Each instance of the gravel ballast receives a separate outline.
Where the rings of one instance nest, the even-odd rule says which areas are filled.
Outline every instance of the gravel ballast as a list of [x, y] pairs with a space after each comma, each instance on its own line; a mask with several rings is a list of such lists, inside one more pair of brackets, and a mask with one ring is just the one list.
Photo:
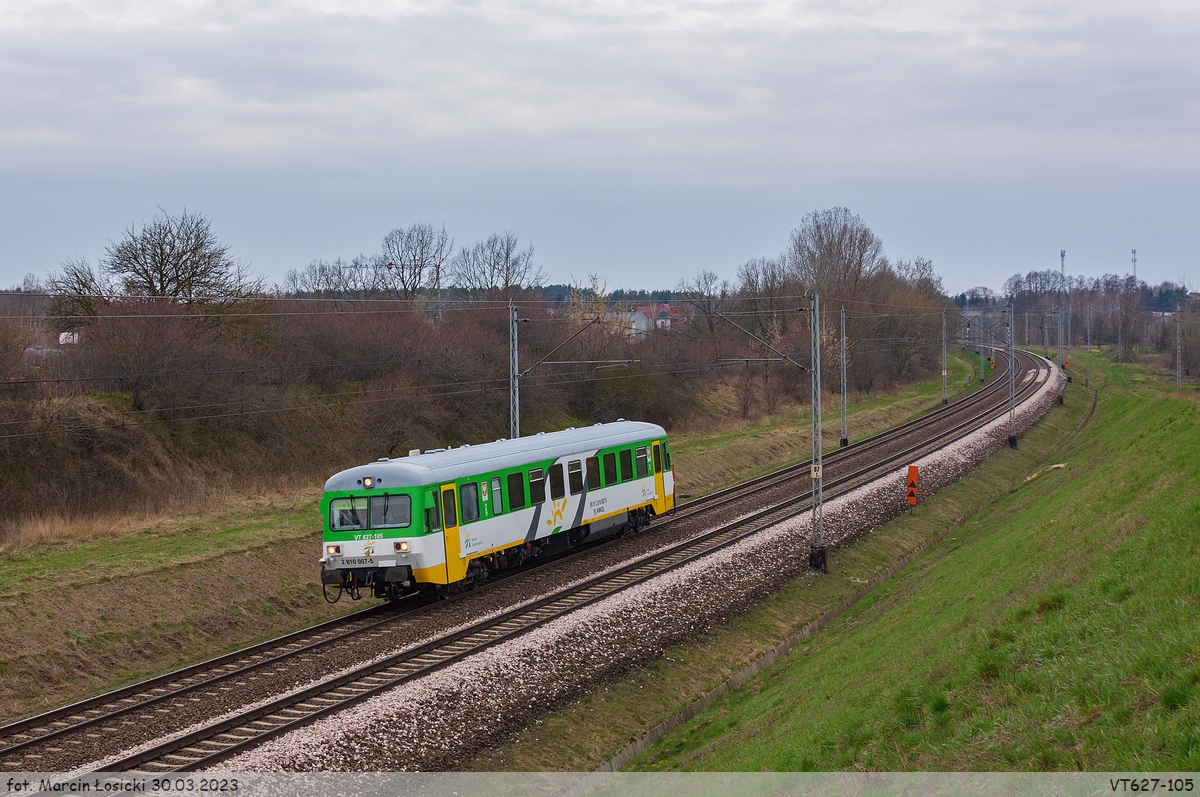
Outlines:
[[[807, 512], [673, 571], [468, 658], [431, 675], [403, 685], [345, 711], [278, 738], [220, 764], [222, 771], [290, 771], [435, 770], [453, 768], [475, 752], [501, 741], [594, 684], [661, 657], [665, 649], [684, 642], [754, 606], [782, 584], [805, 573], [811, 526]], [[902, 468], [825, 504], [824, 523], [827, 542], [835, 547], [847, 544], [905, 511], [906, 470]], [[1008, 442], [1007, 414], [947, 448], [919, 459], [921, 501], [969, 472]], [[1052, 367], [1039, 390], [1016, 410], [1017, 434], [1023, 433], [1048, 412], [1066, 384], [1060, 369]]]

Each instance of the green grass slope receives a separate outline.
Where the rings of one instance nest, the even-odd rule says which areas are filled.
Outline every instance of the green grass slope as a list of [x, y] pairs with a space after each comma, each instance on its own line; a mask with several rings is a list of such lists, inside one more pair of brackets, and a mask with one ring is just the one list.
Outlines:
[[[1137, 367], [1112, 365], [1099, 356], [1076, 356], [1072, 400], [1083, 401], [1082, 376], [1100, 386], [1096, 413], [1076, 439], [1000, 500], [990, 504], [901, 575], [756, 678], [656, 745], [631, 767], [635, 769], [753, 770], [846, 769], [921, 770], [1200, 770], [1200, 410], [1195, 395], [1175, 396]], [[916, 513], [937, 511], [938, 496]]]

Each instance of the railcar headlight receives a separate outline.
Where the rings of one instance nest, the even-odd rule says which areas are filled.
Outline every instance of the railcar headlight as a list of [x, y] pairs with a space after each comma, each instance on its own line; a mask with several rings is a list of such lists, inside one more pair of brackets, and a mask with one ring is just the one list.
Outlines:
[[373, 481], [370, 477], [363, 478], [363, 483], [364, 487], [368, 488], [372, 487]]
[[395, 544], [395, 551], [405, 552], [409, 550], [409, 545], [407, 541], [396, 541]]
[[341, 545], [327, 545], [326, 548], [327, 555], [341, 555]]

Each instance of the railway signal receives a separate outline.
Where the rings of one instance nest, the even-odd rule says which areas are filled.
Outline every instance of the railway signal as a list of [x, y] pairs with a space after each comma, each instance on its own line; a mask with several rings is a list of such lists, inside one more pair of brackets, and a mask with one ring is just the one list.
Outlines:
[[918, 483], [919, 470], [917, 465], [910, 465], [908, 469], [907, 488], [906, 501], [908, 505], [913, 506], [917, 505]]

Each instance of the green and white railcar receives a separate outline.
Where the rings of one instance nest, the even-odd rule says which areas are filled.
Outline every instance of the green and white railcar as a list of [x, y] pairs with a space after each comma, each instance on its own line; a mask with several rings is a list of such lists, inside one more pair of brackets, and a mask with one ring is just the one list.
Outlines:
[[534, 556], [555, 554], [581, 542], [639, 527], [675, 507], [674, 482], [666, 433], [659, 425], [622, 421], [472, 446], [424, 452], [340, 471], [327, 481], [321, 507], [325, 525], [322, 564], [322, 585], [339, 587], [355, 596], [365, 587], [379, 597], [395, 597], [422, 585], [446, 594], [485, 579], [489, 571], [514, 566]]

